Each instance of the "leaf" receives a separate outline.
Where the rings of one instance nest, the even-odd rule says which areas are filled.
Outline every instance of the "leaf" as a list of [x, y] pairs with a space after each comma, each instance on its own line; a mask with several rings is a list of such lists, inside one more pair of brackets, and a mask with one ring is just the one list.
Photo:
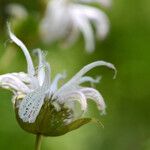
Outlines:
[[67, 126], [68, 130], [69, 133], [71, 131], [77, 129], [82, 126], [92, 121], [92, 119], [90, 118], [83, 118], [76, 120]]
[[92, 119], [90, 118], [82, 118], [77, 120], [76, 120], [69, 124], [62, 127], [58, 128], [55, 130], [54, 130], [50, 133], [46, 135], [45, 133], [45, 136], [60, 136], [72, 131], [77, 129], [86, 124], [92, 121]]

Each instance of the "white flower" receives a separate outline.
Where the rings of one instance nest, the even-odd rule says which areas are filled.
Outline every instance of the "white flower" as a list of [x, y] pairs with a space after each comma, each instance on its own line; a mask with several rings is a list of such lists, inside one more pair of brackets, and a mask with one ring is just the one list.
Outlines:
[[[18, 115], [20, 119], [21, 119], [23, 123], [28, 123], [27, 125], [31, 124], [35, 122], [44, 104], [49, 103], [47, 107], [42, 109], [47, 109], [48, 106], [51, 105], [56, 109], [54, 114], [58, 113], [62, 111], [62, 116], [65, 115], [64, 112], [66, 108], [63, 106], [66, 105], [67, 106], [67, 110], [65, 113], [69, 111], [69, 116], [63, 119], [64, 123], [71, 123], [74, 119], [73, 114], [70, 114], [74, 109], [74, 102], [77, 101], [80, 103], [82, 112], [86, 112], [87, 108], [87, 100], [92, 99], [97, 105], [99, 110], [103, 112], [105, 111], [105, 103], [102, 96], [101, 96], [100, 92], [93, 88], [89, 87], [84, 87], [80, 85], [85, 82], [97, 83], [100, 79], [94, 79], [89, 76], [83, 76], [94, 67], [102, 66], [106, 66], [109, 68], [114, 69], [116, 75], [116, 70], [114, 66], [110, 63], [102, 61], [97, 61], [87, 65], [80, 70], [76, 75], [65, 84], [59, 88], [58, 85], [59, 80], [64, 78], [65, 76], [61, 74], [56, 75], [53, 81], [51, 81], [50, 72], [50, 68], [49, 64], [45, 61], [45, 57], [40, 49], [35, 50], [35, 52], [38, 56], [39, 60], [39, 64], [38, 69], [36, 74], [31, 57], [26, 47], [9, 29], [9, 33], [11, 40], [19, 46], [22, 50], [26, 58], [27, 62], [27, 73], [22, 72], [18, 73], [9, 73], [4, 75], [0, 75], [0, 87], [4, 88], [9, 89], [14, 92], [14, 97], [13, 101], [15, 106], [18, 111]], [[45, 134], [45, 127], [43, 133], [41, 134]], [[51, 118], [51, 120], [55, 120], [55, 118]], [[52, 112], [48, 108], [48, 111]], [[43, 113], [47, 116], [48, 114]], [[30, 130], [27, 128], [28, 132]], [[40, 127], [39, 121], [38, 124]], [[31, 132], [35, 132], [35, 130]], [[41, 131], [36, 131], [39, 132]]]
[[101, 10], [97, 8], [83, 4], [85, 3], [98, 2], [103, 5], [105, 6], [110, 4], [110, 0], [78, 0], [74, 1], [64, 0], [53, 0], [48, 3], [44, 18], [42, 20], [40, 25], [40, 29], [41, 39], [46, 43], [52, 42], [58, 40], [67, 39], [68, 44], [71, 44], [76, 40], [79, 35], [80, 31], [81, 32], [84, 38], [85, 42], [85, 47], [88, 52], [90, 52], [94, 51], [95, 47], [94, 34], [94, 32], [92, 28], [92, 23], [95, 27], [98, 40], [99, 39], [104, 39], [106, 36], [109, 30], [109, 22], [108, 18], [105, 13]]
[[28, 13], [25, 7], [24, 6], [17, 3], [10, 3], [12, 4], [8, 4], [6, 8], [6, 11], [9, 15], [18, 20], [22, 20], [27, 18], [28, 14]]

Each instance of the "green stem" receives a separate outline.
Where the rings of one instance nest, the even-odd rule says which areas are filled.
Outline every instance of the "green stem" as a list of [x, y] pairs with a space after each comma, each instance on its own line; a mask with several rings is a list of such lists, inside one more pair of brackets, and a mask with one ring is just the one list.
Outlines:
[[42, 135], [38, 134], [36, 136], [35, 149], [36, 150], [40, 150], [41, 146]]

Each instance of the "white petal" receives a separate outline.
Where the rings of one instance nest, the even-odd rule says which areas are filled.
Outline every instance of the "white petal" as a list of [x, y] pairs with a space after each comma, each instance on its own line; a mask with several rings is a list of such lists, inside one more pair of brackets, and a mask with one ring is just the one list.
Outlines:
[[89, 52], [92, 52], [94, 50], [95, 46], [94, 41], [94, 37], [93, 30], [89, 21], [88, 18], [82, 15], [82, 7], [81, 9], [77, 6], [79, 5], [75, 5], [73, 6], [72, 7], [72, 18], [74, 22], [74, 26], [78, 28], [80, 30], [84, 37], [86, 50]]
[[85, 76], [83, 77], [79, 80], [79, 84], [81, 84], [85, 82], [95, 83], [99, 83], [99, 82], [101, 79], [101, 77], [98, 77], [95, 79], [89, 76]]
[[113, 64], [103, 61], [97, 61], [92, 63], [90, 64], [89, 64], [84, 67], [70, 80], [64, 85], [59, 89], [58, 90], [54, 95], [53, 97], [57, 96], [58, 95], [60, 94], [58, 93], [63, 93], [72, 89], [76, 86], [77, 86], [83, 75], [85, 74], [92, 69], [99, 66], [105, 66], [114, 70], [115, 71], [114, 78], [116, 77], [116, 73], [117, 73], [116, 69]]
[[30, 76], [29, 78], [29, 75], [23, 72], [18, 72], [20, 73], [11, 73], [11, 74], [19, 79], [26, 84], [31, 84], [32, 80]]
[[39, 87], [38, 79], [36, 77], [32, 76], [29, 75], [23, 72], [19, 72], [21, 73], [13, 73], [11, 74], [21, 80], [24, 84], [26, 84], [27, 87], [32, 91], [32, 90], [37, 88], [38, 87]]
[[53, 94], [58, 88], [58, 84], [59, 80], [64, 79], [66, 76], [65, 72], [64, 74], [57, 74], [51, 85], [50, 90]]
[[18, 91], [25, 93], [26, 93], [30, 92], [30, 89], [18, 78], [13, 74], [6, 74], [4, 75], [0, 75], [0, 87], [11, 90], [16, 92], [20, 92]]
[[34, 91], [26, 95], [26, 96], [22, 101], [19, 107], [19, 116], [24, 122], [33, 123], [34, 123], [37, 117], [44, 102], [45, 94], [43, 90], [44, 89], [38, 88], [40, 89], [37, 89]]
[[44, 65], [45, 67], [45, 57], [43, 53], [40, 49], [36, 49], [33, 51], [35, 52], [33, 53], [38, 55], [39, 62], [38, 69], [38, 79], [40, 86], [41, 86], [44, 80], [45, 74]]
[[78, 101], [81, 105], [81, 110], [85, 112], [87, 109], [87, 103], [86, 98], [82, 92], [78, 91], [75, 91], [65, 94], [60, 95], [57, 99], [60, 103], [65, 103], [74, 101]]
[[82, 68], [69, 82], [73, 82], [77, 81], [85, 74], [92, 69], [99, 66], [105, 66], [114, 70], [115, 72], [114, 78], [116, 75], [116, 69], [113, 64], [103, 61], [96, 61], [94, 62], [89, 64]]
[[99, 9], [92, 7], [88, 6], [78, 5], [78, 9], [82, 10], [81, 13], [81, 14], [85, 16], [95, 24], [96, 30], [96, 31], [98, 38], [104, 39], [108, 33], [109, 29], [109, 22], [108, 18], [104, 12], [103, 12]]
[[35, 72], [32, 60], [30, 55], [26, 47], [22, 41], [20, 40], [11, 32], [10, 27], [8, 24], [8, 29], [9, 35], [12, 41], [20, 47], [24, 53], [25, 56], [27, 61], [28, 67], [28, 72], [32, 77], [35, 73]]
[[50, 85], [49, 81], [50, 82], [48, 78], [49, 78], [49, 67], [47, 63], [46, 66], [45, 78], [42, 86], [38, 88], [32, 92], [26, 95], [26, 96], [22, 101], [19, 107], [19, 117], [25, 122], [31, 123], [35, 122], [36, 119], [44, 102], [44, 99], [46, 95], [49, 88], [49, 83]]
[[98, 109], [102, 111], [102, 115], [103, 113], [104, 115], [106, 106], [103, 98], [99, 91], [96, 90], [92, 88], [82, 88], [80, 91], [84, 94], [87, 99], [91, 99], [91, 100], [95, 101], [98, 107]]
[[44, 81], [42, 85], [43, 88], [45, 89], [49, 89], [50, 85], [50, 67], [48, 63], [45, 63], [45, 76]]

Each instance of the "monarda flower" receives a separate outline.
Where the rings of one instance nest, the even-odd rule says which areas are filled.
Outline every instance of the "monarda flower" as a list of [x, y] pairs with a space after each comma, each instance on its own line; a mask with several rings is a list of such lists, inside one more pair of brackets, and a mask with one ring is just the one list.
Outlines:
[[[96, 103], [99, 110], [103, 113], [105, 112], [105, 103], [99, 91], [93, 88], [81, 86], [81, 84], [87, 82], [96, 83], [99, 81], [89, 76], [83, 76], [93, 68], [100, 66], [106, 66], [114, 70], [116, 75], [116, 70], [114, 66], [110, 63], [102, 61], [97, 61], [92, 63], [85, 66], [71, 79], [66, 83], [60, 87], [58, 87], [58, 81], [64, 78], [64, 75], [58, 73], [51, 82], [50, 71], [50, 65], [46, 62], [45, 57], [40, 49], [35, 50], [34, 54], [37, 54], [39, 61], [38, 69], [36, 70], [33, 65], [31, 57], [26, 47], [9, 29], [9, 35], [12, 41], [19, 46], [22, 50], [26, 58], [27, 64], [27, 73], [22, 72], [16, 73], [11, 73], [0, 75], [0, 87], [11, 90], [14, 96], [12, 100], [17, 120], [19, 124], [25, 131], [38, 135], [37, 137], [41, 135], [46, 136], [59, 136], [76, 129], [92, 120], [91, 118], [84, 118], [83, 115], [87, 110], [87, 100], [91, 99]], [[81, 105], [80, 110], [76, 110], [75, 106], [76, 101]], [[39, 140], [41, 138], [36, 138]]]
[[53, 0], [48, 2], [44, 17], [43, 18], [40, 25], [40, 32], [41, 38], [43, 42], [48, 43], [60, 40], [65, 40], [69, 45], [75, 42], [81, 32], [85, 41], [85, 49], [89, 52], [93, 52], [95, 48], [95, 41], [94, 32], [92, 26], [92, 24], [95, 28], [96, 35], [98, 39], [103, 39], [106, 37], [109, 30], [109, 21], [107, 16], [101, 9], [95, 8], [97, 7], [86, 5], [89, 3], [99, 2], [100, 4], [104, 6], [108, 6], [111, 2], [108, 0]]

